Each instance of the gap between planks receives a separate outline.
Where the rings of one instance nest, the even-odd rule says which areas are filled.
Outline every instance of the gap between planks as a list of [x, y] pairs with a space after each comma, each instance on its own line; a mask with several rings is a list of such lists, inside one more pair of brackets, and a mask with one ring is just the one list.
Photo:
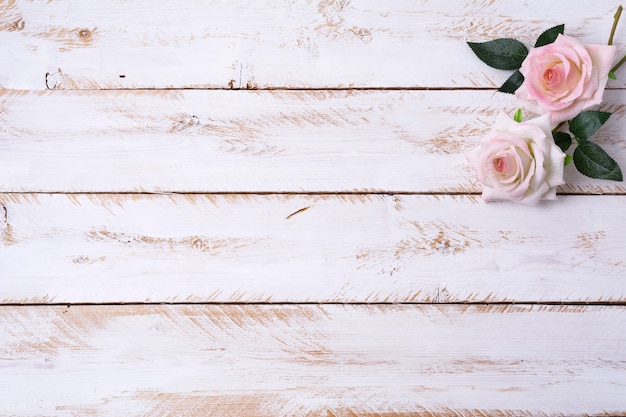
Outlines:
[[[180, 91], [194, 90], [201, 91], [286, 91], [290, 92], [341, 91], [442, 91], [498, 91], [498, 88], [490, 87], [423, 87], [417, 86], [395, 87], [373, 86], [369, 87], [294, 87], [283, 86], [257, 87], [235, 87], [231, 88], [227, 87], [155, 87], [125, 88], [116, 87], [106, 88], [63, 88], [49, 87], [46, 81], [46, 90], [51, 91], [83, 91], [87, 92], [98, 91]], [[0, 89], [4, 91], [39, 91], [39, 89], [30, 89], [26, 90], [6, 88], [8, 89]], [[618, 87], [613, 88], [606, 88], [606, 90], [626, 90], [626, 88]]]
[[[98, 197], [115, 195], [126, 196], [211, 196], [219, 197], [222, 196], [242, 196], [246, 197], [263, 196], [281, 196], [298, 197], [325, 196], [350, 197], [385, 196], [389, 197], [398, 196], [480, 196], [481, 192], [455, 192], [443, 191], [439, 192], [435, 191], [417, 192], [385, 190], [366, 190], [362, 191], [356, 190], [354, 191], [258, 191], [221, 191], [217, 192], [197, 191], [70, 191], [0, 191], [0, 195], [5, 195], [10, 197], [26, 195], [77, 196], [81, 195]], [[589, 193], [585, 194], [564, 192], [556, 194], [564, 196], [599, 196], [626, 195], [621, 193], [605, 193], [599, 194]], [[297, 211], [289, 216], [299, 213], [301, 211]]]
[[[60, 88], [52, 87], [51, 89], [46, 81], [45, 86], [45, 90], [66, 92], [71, 91], [75, 92], [116, 91], [133, 91], [137, 92], [162, 91], [260, 91], [279, 92], [283, 91], [288, 92], [355, 91], [361, 91], [365, 92], [376, 91], [380, 92], [405, 91], [490, 91], [495, 92], [500, 90], [498, 88], [490, 87], [423, 87], [419, 86], [389, 87], [378, 86], [364, 87], [295, 87], [281, 86], [259, 87], [183, 87], [155, 87], [125, 88], [120, 87], [102, 88]], [[0, 88], [0, 91], [24, 91], [33, 92], [42, 91], [39, 89], [26, 89]], [[626, 87], [607, 87], [604, 91], [621, 91], [626, 90]]]
[[[0, 191], [0, 194], [9, 196], [30, 195], [60, 195], [75, 196], [80, 195], [103, 196], [109, 195], [140, 196], [174, 196], [178, 195], [183, 196], [234, 196], [238, 195], [245, 196], [341, 196], [429, 196], [480, 196], [482, 192], [427, 191], [423, 192], [407, 191], [381, 190], [374, 190], [360, 191], [341, 191], [337, 192], [331, 191], [243, 191], [218, 191], [214, 192], [200, 191], [89, 191], [73, 191], [69, 192], [61, 191]], [[607, 196], [626, 196], [626, 194], [619, 192], [609, 192], [595, 193], [591, 192], [583, 193], [565, 192], [557, 192], [557, 196], [592, 196], [596, 197]]]
[[194, 302], [184, 302], [84, 302], [16, 303], [0, 303], [0, 307], [63, 307], [100, 306], [104, 307], [111, 306], [190, 306], [248, 306], [252, 307], [277, 306], [431, 306], [435, 307], [478, 306], [488, 308], [502, 306], [521, 306], [530, 307], [535, 306], [558, 307], [621, 307], [626, 306], [626, 301], [606, 302], [608, 301], [586, 302], [574, 301], [570, 302], [552, 301], [522, 302], [508, 301], [486, 302], [367, 302], [286, 302], [208, 302], [204, 301]]

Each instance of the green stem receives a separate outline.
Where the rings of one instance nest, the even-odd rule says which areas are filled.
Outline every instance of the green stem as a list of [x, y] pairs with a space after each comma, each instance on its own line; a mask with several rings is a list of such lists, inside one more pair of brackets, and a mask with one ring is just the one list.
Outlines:
[[618, 23], [622, 13], [623, 7], [620, 5], [617, 10], [614, 16], [614, 20], [610, 35], [608, 42], [608, 46], [613, 44], [613, 39], [616, 29]]
[[623, 65], [626, 61], [626, 54], [616, 65], [611, 68], [610, 72], [613, 73]]
[[554, 133], [558, 132], [560, 129], [565, 123], [566, 122], [562, 122], [558, 124], [552, 131]]

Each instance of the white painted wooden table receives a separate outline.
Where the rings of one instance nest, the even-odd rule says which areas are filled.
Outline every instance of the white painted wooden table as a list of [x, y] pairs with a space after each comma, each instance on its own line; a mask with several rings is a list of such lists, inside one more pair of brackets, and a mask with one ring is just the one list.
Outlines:
[[[611, 1], [312, 1], [0, 1], [0, 416], [413, 416], [626, 415], [626, 188], [624, 184], [587, 179], [569, 166], [559, 200], [531, 208], [504, 203], [485, 204], [465, 154], [490, 127], [500, 109], [516, 109], [515, 98], [494, 91], [508, 76], [481, 63], [464, 43], [511, 35], [530, 44], [544, 29], [565, 22], [566, 32], [590, 43], [605, 43], [617, 4]], [[603, 108], [615, 113], [598, 135], [598, 142], [626, 168], [626, 84], [610, 80]], [[626, 45], [625, 23], [616, 31], [616, 43]]]

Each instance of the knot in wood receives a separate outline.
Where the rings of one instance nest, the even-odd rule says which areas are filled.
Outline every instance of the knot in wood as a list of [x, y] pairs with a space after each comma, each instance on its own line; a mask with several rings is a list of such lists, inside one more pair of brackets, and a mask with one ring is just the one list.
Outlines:
[[90, 39], [92, 35], [92, 33], [89, 29], [83, 28], [85, 29], [79, 29], [77, 33], [78, 33], [79, 38], [80, 38], [85, 41]]
[[20, 18], [18, 19], [12, 23], [8, 30], [11, 31], [20, 31], [24, 30], [25, 26], [25, 21]]
[[192, 241], [192, 248], [199, 251], [203, 251], [207, 248], [204, 241], [202, 239], [198, 238], [197, 238]]

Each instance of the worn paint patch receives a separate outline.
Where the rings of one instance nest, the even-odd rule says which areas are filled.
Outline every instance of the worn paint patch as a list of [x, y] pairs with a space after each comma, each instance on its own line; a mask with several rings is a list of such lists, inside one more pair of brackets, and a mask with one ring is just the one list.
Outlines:
[[56, 71], [48, 72], [44, 74], [44, 80], [46, 89], [51, 90], [69, 90], [92, 89], [100, 89], [101, 87], [99, 83], [92, 79], [82, 76], [71, 75], [64, 73], [62, 69], [58, 68]]
[[176, 133], [188, 130], [200, 125], [200, 121], [198, 116], [184, 113], [179, 113], [171, 118], [172, 122], [170, 129], [170, 133]]
[[16, 0], [9, 0], [0, 2], [0, 32], [6, 31], [11, 32], [19, 31], [23, 31], [26, 27], [26, 23], [23, 19], [23, 17], [19, 10]]
[[[249, 394], [245, 393], [216, 395], [212, 393], [175, 393], [148, 391], [141, 391], [133, 394], [133, 400], [142, 402], [147, 405], [145, 416], [156, 417], [179, 416], [183, 409], [185, 416], [194, 417], [221, 417], [225, 416], [258, 417], [273, 415], [287, 415], [282, 411], [287, 405], [287, 401], [278, 394], [267, 393]], [[278, 412], [282, 414], [274, 414]]]
[[96, 258], [92, 258], [87, 255], [79, 255], [71, 258], [71, 259], [74, 264], [81, 265], [93, 264], [96, 263], [106, 261], [107, 257], [103, 256]]
[[8, 211], [6, 206], [2, 205], [0, 208], [1, 209], [0, 214], [0, 232], [4, 245], [11, 245], [17, 243], [13, 230], [12, 226], [8, 223]]
[[626, 194], [626, 187], [622, 185], [616, 184], [589, 184], [579, 185], [571, 183], [567, 183], [558, 187], [558, 192], [564, 193], [579, 194], [589, 194], [593, 195], [612, 194]]
[[318, 12], [322, 18], [323, 23], [315, 27], [316, 32], [334, 38], [341, 36], [342, 28], [345, 19], [342, 15], [343, 10], [350, 5], [350, 0], [323, 0], [318, 3]]
[[604, 231], [599, 231], [597, 232], [587, 232], [579, 234], [576, 238], [576, 242], [573, 246], [578, 249], [583, 249], [589, 251], [597, 250], [596, 246], [607, 237], [607, 233]]
[[487, 127], [479, 126], [475, 123], [457, 127], [449, 127], [437, 133], [435, 137], [424, 140], [420, 140], [413, 138], [406, 138], [414, 147], [423, 148], [427, 153], [443, 155], [463, 154], [468, 152], [478, 144], [478, 139], [487, 132]]
[[452, 255], [464, 252], [472, 246], [481, 247], [486, 243], [482, 237], [480, 232], [463, 225], [450, 225], [440, 221], [423, 223], [415, 222], [411, 222], [415, 229], [416, 234], [412, 236], [404, 238], [397, 243], [394, 254], [395, 258], [399, 259], [409, 254], [430, 256], [435, 254], [442, 255]]
[[[416, 233], [399, 241], [395, 250], [395, 257], [400, 258], [408, 254], [429, 256], [437, 254], [442, 255], [452, 255], [462, 253], [471, 248], [480, 248], [498, 246], [504, 244], [522, 244], [541, 241], [543, 237], [527, 234], [521, 235], [508, 230], [493, 231], [489, 230], [475, 230], [466, 225], [458, 224], [451, 224], [441, 221], [432, 221], [426, 222], [410, 221]], [[477, 202], [474, 196], [473, 203]], [[463, 196], [464, 201], [467, 196]]]
[[215, 120], [210, 118], [206, 120], [203, 119], [199, 121], [199, 125], [198, 132], [203, 135], [216, 136], [222, 139], [219, 146], [221, 152], [239, 154], [246, 154], [255, 156], [276, 155], [286, 152], [285, 148], [280, 146], [271, 144], [270, 141], [264, 140], [267, 136], [267, 119], [263, 120], [255, 118], [234, 118], [227, 120]]
[[456, 140], [453, 135], [449, 138], [444, 138], [442, 137], [430, 139], [424, 142], [420, 142], [418, 146], [426, 148], [427, 152], [441, 155], [462, 154], [466, 153], [474, 147], [475, 143], [470, 142], [463, 140]]
[[[11, 336], [4, 344], [0, 343], [0, 353], [7, 355], [17, 353], [31, 355], [41, 354], [53, 357], [57, 356], [64, 350], [82, 352], [94, 349], [92, 338], [95, 332], [106, 330], [116, 320], [128, 317], [138, 317], [146, 315], [168, 316], [168, 309], [157, 306], [125, 306], [121, 305], [101, 306], [68, 306], [40, 306], [0, 307], [0, 322], [11, 324], [2, 328]], [[55, 301], [54, 299], [24, 300], [24, 301], [44, 304]]]
[[189, 236], [181, 238], [169, 238], [110, 231], [106, 229], [101, 229], [97, 230], [92, 230], [86, 233], [86, 237], [90, 240], [99, 241], [107, 241], [114, 242], [125, 245], [138, 246], [146, 246], [154, 248], [173, 250], [180, 247], [190, 248], [196, 251], [216, 255], [225, 250], [237, 250], [254, 245], [260, 241], [260, 239], [237, 238], [213, 238], [202, 236]]
[[512, 17], [500, 16], [496, 19], [491, 16], [484, 17], [484, 10], [489, 8], [489, 3], [493, 3], [493, 0], [480, 0], [476, 1], [464, 3], [464, 12], [459, 19], [459, 15], [449, 15], [447, 19], [442, 19], [434, 23], [431, 30], [434, 35], [443, 36], [447, 39], [460, 39], [463, 41], [483, 42], [488, 40], [497, 38], [498, 34], [507, 33], [507, 37], [518, 39], [529, 44], [533, 44], [539, 34], [546, 30], [545, 24], [540, 20], [533, 21], [516, 19]]
[[[13, 31], [20, 31], [23, 36], [53, 41], [59, 45], [59, 51], [66, 52], [78, 48], [83, 48], [94, 47], [99, 37], [98, 29], [95, 27], [66, 27], [58, 26], [36, 27], [30, 28], [20, 15], [16, 14], [9, 20], [11, 22], [6, 30]], [[0, 23], [0, 31], [3, 29]]]
[[[431, 409], [427, 409], [420, 406], [406, 407], [415, 409], [412, 411], [401, 411], [380, 409], [377, 411], [372, 410], [373, 407], [367, 408], [363, 406], [357, 406], [353, 408], [336, 408], [313, 411], [307, 413], [305, 417], [541, 417], [547, 415], [544, 413], [535, 413], [525, 410], [482, 410], [476, 409], [472, 410], [459, 408], [455, 409], [450, 407], [434, 407]], [[428, 390], [420, 391], [421, 393]]]

